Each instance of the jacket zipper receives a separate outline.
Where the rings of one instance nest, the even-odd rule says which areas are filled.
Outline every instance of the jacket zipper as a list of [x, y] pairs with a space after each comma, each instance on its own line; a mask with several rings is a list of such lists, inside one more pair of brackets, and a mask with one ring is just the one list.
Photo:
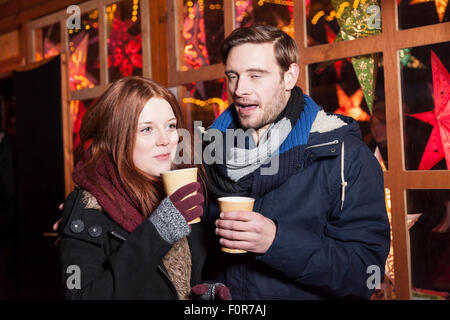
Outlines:
[[337, 144], [339, 143], [339, 140], [336, 140], [329, 142], [310, 146], [309, 146], [304, 149], [306, 150], [312, 148], [320, 147], [325, 146]]
[[175, 286], [169, 276], [164, 270], [161, 266], [158, 265], [157, 268], [163, 275], [165, 279], [169, 285], [169, 286], [175, 294], [178, 300], [180, 300], [178, 293]]

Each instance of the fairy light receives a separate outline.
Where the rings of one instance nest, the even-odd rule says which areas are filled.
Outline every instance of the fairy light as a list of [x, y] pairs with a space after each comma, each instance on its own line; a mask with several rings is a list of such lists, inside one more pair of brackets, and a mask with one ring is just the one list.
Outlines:
[[207, 105], [214, 104], [214, 103], [219, 105], [219, 109], [223, 110], [224, 109], [228, 106], [228, 103], [220, 98], [215, 97], [207, 99], [208, 100], [202, 100], [190, 97], [186, 97], [188, 98], [183, 98], [183, 103], [188, 103], [193, 104], [199, 106], [203, 108], [209, 106]]
[[138, 7], [139, 1], [140, 0], [133, 0], [133, 4], [132, 9], [133, 9], [132, 14], [132, 18], [130, 19], [134, 22], [136, 22], [138, 18], [138, 11], [139, 5]]
[[292, 6], [294, 5], [294, 1], [275, 0], [259, 0], [258, 3], [259, 6], [263, 6], [266, 3], [270, 3], [280, 5], [288, 6]]
[[[352, 5], [350, 2], [346, 1], [340, 4], [339, 8], [338, 8], [337, 12], [333, 9], [327, 17], [325, 13], [326, 12], [322, 11], [317, 12], [314, 16], [311, 21], [312, 24], [317, 24], [321, 17], [323, 17], [329, 22], [337, 18], [338, 19], [341, 17], [344, 12], [346, 8], [351, 6], [354, 10], [355, 9], [361, 4], [365, 4], [366, 0], [355, 0]], [[263, 0], [260, 0], [260, 2], [263, 2]], [[265, 0], [264, 1], [268, 2], [269, 1]]]

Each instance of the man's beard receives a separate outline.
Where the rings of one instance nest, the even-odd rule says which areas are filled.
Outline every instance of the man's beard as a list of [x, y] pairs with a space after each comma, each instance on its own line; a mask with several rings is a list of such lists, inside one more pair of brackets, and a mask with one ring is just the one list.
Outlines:
[[262, 106], [263, 113], [261, 119], [254, 124], [243, 124], [240, 118], [239, 119], [240, 124], [243, 129], [249, 129], [249, 128], [253, 129], [258, 130], [264, 127], [269, 124], [273, 123], [278, 116], [285, 107], [286, 103], [285, 99], [286, 99], [284, 88], [281, 81], [274, 95], [266, 104]]

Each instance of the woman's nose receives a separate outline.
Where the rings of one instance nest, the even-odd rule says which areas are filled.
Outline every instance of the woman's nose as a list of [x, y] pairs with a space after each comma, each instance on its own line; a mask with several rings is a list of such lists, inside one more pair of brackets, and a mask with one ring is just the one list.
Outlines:
[[167, 133], [162, 130], [158, 130], [158, 135], [156, 141], [156, 145], [159, 146], [165, 146], [169, 144], [169, 137]]

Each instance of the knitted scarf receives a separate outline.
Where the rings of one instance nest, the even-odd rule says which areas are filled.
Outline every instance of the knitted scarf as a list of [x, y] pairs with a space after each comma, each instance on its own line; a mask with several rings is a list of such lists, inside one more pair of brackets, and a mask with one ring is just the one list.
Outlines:
[[78, 162], [72, 175], [72, 179], [78, 186], [92, 194], [97, 200], [100, 205], [109, 216], [122, 227], [129, 232], [133, 232], [143, 221], [144, 217], [139, 211], [137, 202], [127, 191], [121, 179], [117, 168], [110, 156], [103, 155], [97, 162], [95, 170], [88, 176], [85, 167], [90, 157], [90, 152], [86, 152], [84, 158]]
[[[143, 222], [145, 218], [139, 211], [137, 203], [134, 199], [126, 190], [120, 177], [116, 166], [111, 158], [106, 155], [100, 158], [92, 175], [88, 178], [85, 168], [87, 162], [91, 157], [87, 151], [85, 157], [77, 163], [72, 176], [74, 182], [80, 187], [94, 196], [103, 211], [128, 232], [132, 232]], [[176, 288], [180, 298], [184, 300], [189, 298], [190, 290], [191, 268], [192, 264], [191, 255], [187, 238], [186, 237], [174, 243], [172, 247], [169, 251], [163, 258], [163, 263], [167, 270], [172, 281]]]
[[[286, 106], [262, 138], [257, 146], [252, 145], [249, 139], [245, 140], [244, 148], [239, 144], [237, 139], [226, 139], [227, 130], [236, 130], [240, 128], [237, 114], [234, 103], [222, 113], [205, 133], [207, 137], [216, 136], [218, 131], [223, 136], [222, 157], [227, 160], [221, 163], [204, 164], [208, 177], [208, 190], [214, 197], [231, 196], [259, 196], [277, 188], [296, 171], [299, 161], [309, 137], [309, 133], [312, 125], [320, 108], [309, 96], [305, 95], [299, 87], [294, 87]], [[273, 161], [278, 161], [278, 170], [272, 174], [266, 174]], [[218, 142], [215, 140], [205, 145], [206, 147]]]

